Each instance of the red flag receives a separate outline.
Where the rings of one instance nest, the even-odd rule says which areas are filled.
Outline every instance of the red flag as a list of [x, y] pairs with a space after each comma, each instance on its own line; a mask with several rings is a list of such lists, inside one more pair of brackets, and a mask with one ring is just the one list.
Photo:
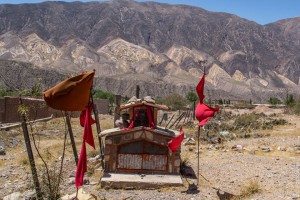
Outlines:
[[209, 121], [214, 115], [219, 109], [220, 108], [213, 108], [203, 103], [198, 103], [197, 107], [196, 108], [195, 114], [197, 119], [199, 122], [199, 124], [201, 127]]
[[151, 108], [148, 106], [146, 107], [147, 111], [147, 115], [149, 123], [148, 127], [152, 129], [156, 126], [155, 125], [153, 121]]
[[77, 188], [83, 185], [83, 182], [84, 174], [87, 170], [87, 159], [86, 150], [85, 141], [83, 141], [82, 147], [78, 163], [76, 172], [75, 181], [76, 188]]
[[[86, 117], [86, 110], [82, 110], [84, 111], [81, 111], [80, 116], [80, 124], [83, 128], [85, 123]], [[91, 124], [91, 125], [95, 123], [95, 121], [91, 116], [90, 114], [90, 116], [91, 120], [90, 118]]]
[[86, 112], [85, 116], [84, 129], [83, 136], [83, 140], [93, 147], [95, 150], [95, 147], [93, 135], [91, 126], [94, 121], [95, 123], [94, 119], [93, 121], [91, 116], [92, 108], [92, 103], [91, 105], [90, 103], [88, 108], [86, 108], [85, 114]]
[[203, 99], [205, 98], [204, 93], [204, 87], [205, 77], [205, 73], [204, 73], [201, 79], [196, 88], [197, 93], [201, 104], [202, 102], [203, 104]]
[[75, 184], [77, 188], [83, 185], [83, 182], [84, 174], [87, 170], [87, 161], [86, 148], [85, 141], [95, 149], [95, 147], [92, 130], [91, 126], [93, 122], [94, 124], [95, 122], [91, 116], [92, 109], [93, 107], [91, 103], [89, 103], [89, 105], [84, 112], [83, 110], [82, 112], [82, 116], [80, 116], [80, 123], [82, 126], [83, 120], [84, 117], [84, 125], [83, 140], [82, 147], [78, 163], [76, 171], [75, 182]]
[[184, 138], [184, 133], [181, 127], [180, 129], [180, 133], [173, 138], [173, 139], [168, 142], [168, 147], [172, 150], [170, 151], [175, 152], [180, 145]]

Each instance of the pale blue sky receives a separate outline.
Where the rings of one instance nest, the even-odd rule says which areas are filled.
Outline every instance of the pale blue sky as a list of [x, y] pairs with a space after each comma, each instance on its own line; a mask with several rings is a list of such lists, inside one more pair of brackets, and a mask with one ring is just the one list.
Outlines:
[[[221, 12], [225, 12], [238, 15], [239, 16], [256, 22], [260, 24], [265, 24], [273, 22], [282, 19], [296, 17], [300, 17], [300, 0], [151, 0], [153, 1], [166, 3], [177, 4], [186, 4], [196, 6], [211, 11]], [[36, 3], [44, 1], [42, 0], [0, 0], [0, 4], [4, 4], [8, 3], [12, 4], [29, 3]], [[87, 2], [89, 0], [80, 0], [83, 2]], [[143, 2], [147, 0], [137, 0]], [[64, 0], [70, 2], [73, 0]]]

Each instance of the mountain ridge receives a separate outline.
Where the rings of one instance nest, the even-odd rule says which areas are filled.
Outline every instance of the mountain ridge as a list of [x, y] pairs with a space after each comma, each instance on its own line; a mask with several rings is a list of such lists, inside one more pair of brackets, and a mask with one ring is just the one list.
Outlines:
[[[174, 5], [150, 2], [140, 3], [133, 1], [111, 1], [107, 2], [92, 2], [86, 3], [46, 2], [38, 4], [0, 5], [0, 59], [12, 60], [31, 63], [43, 69], [59, 71], [61, 73], [75, 73], [81, 71], [96, 69], [97, 77], [110, 81], [118, 80], [122, 83], [143, 80], [145, 85], [149, 82], [165, 84], [172, 84], [176, 87], [191, 88], [196, 85], [203, 71], [198, 64], [198, 60], [207, 60], [206, 72], [215, 71], [219, 71], [209, 78], [207, 84], [210, 89], [223, 91], [220, 95], [244, 97], [244, 95], [255, 96], [248, 87], [257, 87], [253, 90], [270, 91], [287, 91], [298, 93], [300, 81], [300, 44], [294, 43], [293, 34], [297, 38], [297, 26], [293, 29], [289, 28], [289, 34], [283, 31], [287, 24], [279, 26], [277, 22], [263, 26], [231, 14], [210, 12], [203, 9], [184, 5]], [[112, 89], [100, 80], [97, 87], [109, 89], [117, 93], [121, 92]], [[245, 93], [240, 88], [241, 94], [236, 94], [229, 88], [244, 87]], [[171, 92], [167, 90], [158, 92], [157, 96], [166, 95]], [[256, 98], [260, 101], [265, 101], [267, 97], [263, 95]], [[225, 75], [227, 82], [216, 80]], [[133, 95], [132, 90], [128, 90], [128, 96]], [[184, 94], [189, 91], [177, 89]], [[151, 87], [145, 91], [151, 93]], [[299, 19], [293, 19], [295, 24]]]

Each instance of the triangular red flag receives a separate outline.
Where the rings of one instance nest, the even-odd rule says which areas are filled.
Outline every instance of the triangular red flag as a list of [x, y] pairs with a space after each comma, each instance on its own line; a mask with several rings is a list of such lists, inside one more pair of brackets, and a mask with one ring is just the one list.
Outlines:
[[201, 104], [202, 102], [203, 104], [203, 99], [205, 98], [204, 93], [204, 89], [205, 75], [205, 71], [201, 79], [196, 88], [197, 93]]
[[95, 120], [91, 120], [92, 105], [90, 103], [89, 107], [87, 107], [85, 112], [86, 112], [85, 116], [84, 129], [83, 136], [83, 140], [93, 147], [95, 150], [95, 147], [93, 135], [91, 126], [93, 121]]
[[[81, 111], [80, 116], [80, 124], [83, 128], [85, 123], [86, 117], [86, 110], [82, 110], [84, 111]], [[91, 116], [90, 114], [91, 120], [90, 118], [91, 124], [91, 125], [95, 123], [96, 122]]]
[[85, 141], [83, 141], [82, 146], [82, 147], [78, 163], [76, 171], [75, 182], [76, 188], [77, 188], [83, 185], [84, 174], [87, 170], [87, 159], [86, 150]]
[[215, 113], [216, 112], [220, 109], [218, 108], [213, 108], [203, 103], [198, 103], [197, 107], [196, 108], [195, 114], [197, 119], [199, 122], [199, 124], [201, 127], [209, 121], [209, 119], [213, 117]]
[[170, 151], [175, 152], [180, 145], [184, 138], [184, 130], [183, 132], [182, 128], [180, 128], [180, 133], [173, 138], [173, 139], [168, 142], [168, 147], [172, 150]]

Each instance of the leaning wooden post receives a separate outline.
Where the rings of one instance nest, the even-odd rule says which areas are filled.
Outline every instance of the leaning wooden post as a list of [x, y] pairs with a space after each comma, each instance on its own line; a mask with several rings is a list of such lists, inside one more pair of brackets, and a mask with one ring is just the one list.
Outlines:
[[[21, 114], [22, 120], [22, 125], [23, 133], [25, 141], [26, 148], [28, 155], [29, 160], [32, 173], [33, 179], [38, 200], [42, 200], [42, 193], [41, 191], [36, 168], [33, 154], [32, 150], [29, 136], [28, 131], [26, 120], [25, 113], [23, 113]], [[20, 105], [24, 105], [23, 104], [21, 97], [19, 98], [20, 104]]]
[[101, 131], [99, 118], [98, 113], [98, 112], [96, 104], [93, 103], [93, 110], [95, 118], [96, 123], [97, 135], [100, 148], [100, 149], [101, 165], [104, 170], [104, 147], [101, 136], [100, 135]]
[[76, 165], [77, 167], [78, 161], [78, 156], [76, 147], [73, 133], [71, 125], [71, 120], [70, 122], [71, 115], [69, 113], [65, 112], [66, 121], [67, 125], [70, 138], [73, 152]]
[[118, 120], [120, 117], [120, 111], [121, 99], [121, 95], [115, 95], [115, 106], [116, 104], [114, 115], [114, 127], [117, 127], [116, 122], [115, 124], [116, 120]]

